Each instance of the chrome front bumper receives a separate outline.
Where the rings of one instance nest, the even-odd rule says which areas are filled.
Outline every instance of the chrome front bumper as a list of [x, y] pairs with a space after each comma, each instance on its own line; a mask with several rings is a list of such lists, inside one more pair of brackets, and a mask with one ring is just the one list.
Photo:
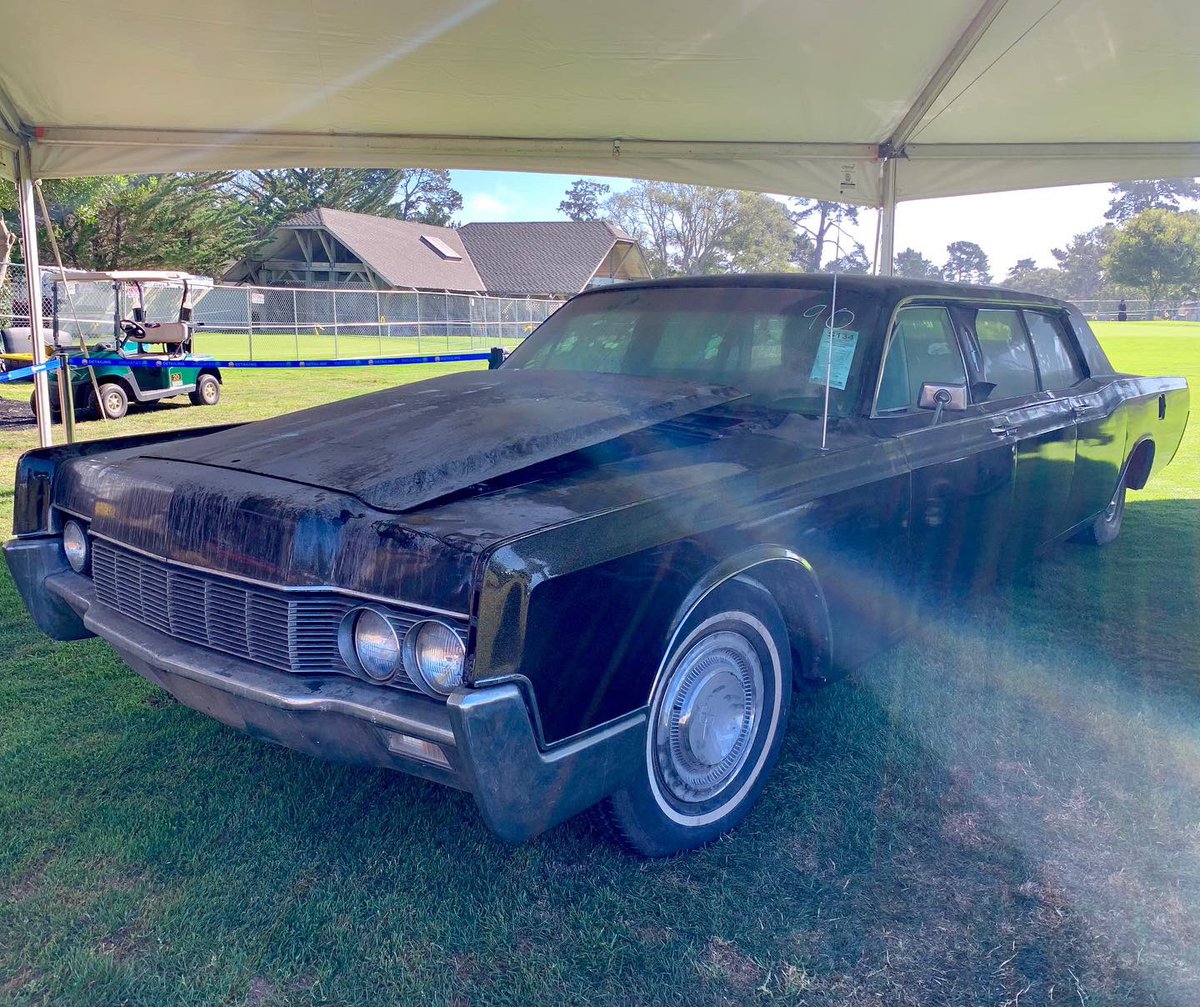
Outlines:
[[175, 639], [96, 602], [92, 580], [67, 568], [57, 535], [13, 539], [4, 545], [5, 556], [24, 600], [40, 629], [58, 640], [96, 635], [106, 640], [135, 672], [171, 693], [180, 702], [252, 736], [330, 760], [395, 769], [471, 792], [487, 825], [501, 838], [515, 842], [530, 838], [603, 799], [630, 780], [643, 759], [646, 719], [642, 711], [557, 746], [541, 748], [526, 699], [515, 683], [459, 689], [445, 702], [339, 675], [298, 675], [271, 669]]

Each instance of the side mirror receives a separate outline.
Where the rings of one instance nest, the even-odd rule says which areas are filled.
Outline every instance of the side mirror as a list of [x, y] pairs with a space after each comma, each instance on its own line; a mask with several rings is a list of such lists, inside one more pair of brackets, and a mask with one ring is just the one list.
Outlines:
[[488, 369], [493, 370], [498, 369], [508, 355], [508, 351], [502, 347], [491, 347], [488, 359]]
[[931, 425], [935, 425], [940, 422], [943, 411], [947, 410], [959, 412], [964, 411], [968, 404], [967, 384], [943, 384], [926, 382], [921, 385], [918, 403], [919, 408], [935, 410]]

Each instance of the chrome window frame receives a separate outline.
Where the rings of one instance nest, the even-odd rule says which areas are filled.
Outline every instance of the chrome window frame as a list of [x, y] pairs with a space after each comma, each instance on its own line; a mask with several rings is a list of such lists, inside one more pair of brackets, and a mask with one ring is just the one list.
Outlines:
[[[994, 300], [957, 294], [925, 294], [906, 295], [896, 302], [889, 317], [886, 337], [876, 376], [875, 389], [867, 419], [893, 419], [916, 414], [918, 410], [878, 412], [877, 405], [884, 365], [894, 335], [896, 318], [901, 310], [914, 306], [941, 306], [948, 310], [953, 305], [962, 305], [995, 308], [1009, 308], [1021, 311], [1026, 308], [1059, 313], [1068, 320], [1068, 330], [1077, 343], [1073, 327], [1069, 325], [1069, 305], [1037, 300], [1027, 300], [1017, 297]], [[961, 342], [961, 336], [955, 324], [956, 342], [964, 364], [964, 374], [970, 375]], [[1080, 352], [1079, 359], [1087, 370], [1086, 358]], [[972, 401], [971, 406], [981, 405]]]
[[955, 346], [962, 364], [964, 378], [969, 382], [969, 371], [961, 343], [961, 339], [955, 319], [948, 305], [935, 298], [910, 297], [898, 302], [889, 318], [887, 335], [879, 364], [869, 418], [897, 418], [929, 412], [913, 405], [908, 405], [902, 410], [897, 409], [880, 412], [878, 408], [878, 397], [880, 392], [884, 370], [894, 339], [898, 317], [902, 310], [918, 307], [931, 307], [943, 309], [948, 319]]

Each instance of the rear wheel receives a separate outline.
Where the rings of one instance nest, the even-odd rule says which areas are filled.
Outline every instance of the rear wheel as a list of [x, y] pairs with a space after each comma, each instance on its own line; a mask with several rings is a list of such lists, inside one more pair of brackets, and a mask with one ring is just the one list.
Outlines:
[[606, 800], [597, 811], [601, 822], [614, 839], [637, 853], [658, 858], [707, 844], [739, 824], [758, 798], [782, 747], [792, 690], [791, 656], [785, 623], [768, 592], [749, 583], [732, 582], [719, 588], [696, 608], [688, 618], [662, 668], [651, 699], [644, 761], [637, 781]]
[[122, 418], [127, 414], [129, 404], [128, 396], [125, 390], [121, 385], [114, 383], [104, 383], [99, 386], [98, 393], [98, 401], [94, 405], [97, 416], [103, 416], [113, 420]]
[[1127, 487], [1126, 474], [1123, 473], [1115, 493], [1105, 510], [1090, 523], [1082, 528], [1073, 536], [1076, 541], [1097, 546], [1107, 545], [1117, 538], [1121, 530], [1126, 502]]
[[[52, 421], [57, 422], [61, 417], [61, 408], [57, 400], [57, 389], [52, 388], [50, 391], [50, 415]], [[30, 409], [36, 419], [38, 414], [36, 390], [30, 397]]]
[[189, 400], [194, 405], [201, 405], [212, 406], [219, 402], [221, 391], [220, 383], [214, 375], [208, 374], [201, 374], [198, 380], [195, 390], [189, 394]]

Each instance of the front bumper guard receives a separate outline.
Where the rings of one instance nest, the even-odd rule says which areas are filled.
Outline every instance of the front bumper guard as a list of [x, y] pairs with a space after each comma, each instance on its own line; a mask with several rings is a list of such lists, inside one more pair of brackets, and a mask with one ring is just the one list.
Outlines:
[[[57, 535], [15, 539], [4, 545], [5, 556], [25, 602], [40, 629], [56, 639], [75, 639], [94, 634], [108, 641], [133, 670], [186, 705], [257, 738], [334, 761], [395, 769], [471, 792], [487, 825], [501, 838], [514, 842], [526, 840], [600, 801], [632, 779], [644, 757], [646, 715], [642, 710], [561, 744], [542, 749], [523, 692], [513, 683], [455, 690], [446, 703], [340, 675], [302, 676], [267, 668], [173, 638], [97, 602], [91, 580], [67, 567]], [[412, 739], [438, 746], [445, 763], [413, 755]]]

